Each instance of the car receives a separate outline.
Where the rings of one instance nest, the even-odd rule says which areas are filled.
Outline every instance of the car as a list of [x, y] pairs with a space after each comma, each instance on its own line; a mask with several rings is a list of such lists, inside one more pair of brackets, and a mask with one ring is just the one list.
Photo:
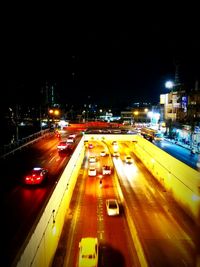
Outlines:
[[75, 140], [73, 139], [75, 138], [69, 137], [67, 139], [67, 143], [74, 143]]
[[55, 132], [55, 136], [59, 139], [61, 138], [61, 136], [60, 132], [56, 130]]
[[89, 162], [91, 163], [95, 163], [96, 161], [96, 157], [92, 155], [90, 156], [89, 157]]
[[102, 174], [105, 175], [110, 175], [111, 173], [111, 166], [105, 165], [102, 167]]
[[94, 147], [92, 143], [89, 143], [88, 148], [91, 149]]
[[88, 175], [91, 176], [96, 176], [96, 172], [97, 174], [96, 169], [95, 167], [89, 167], [88, 171]]
[[118, 149], [118, 143], [115, 141], [112, 142], [112, 143], [114, 151], [117, 151]]
[[119, 157], [120, 156], [119, 152], [115, 151], [114, 151], [112, 155], [114, 157]]
[[62, 141], [58, 144], [57, 149], [60, 151], [62, 151], [67, 149], [68, 145], [66, 141]]
[[100, 152], [100, 156], [104, 157], [105, 156], [107, 155], [106, 150], [105, 152], [104, 150]]
[[72, 134], [71, 134], [67, 137], [70, 138], [76, 138], [76, 134], [74, 133]]
[[40, 167], [35, 167], [25, 176], [24, 181], [24, 183], [28, 185], [30, 184], [31, 185], [35, 185], [43, 183], [47, 178], [48, 174], [48, 170]]
[[107, 199], [106, 202], [106, 206], [107, 214], [110, 216], [114, 216], [119, 215], [119, 205], [117, 200], [115, 199]]
[[78, 263], [78, 267], [97, 267], [98, 265], [98, 257], [99, 251], [98, 253], [99, 248], [98, 243], [98, 239], [95, 237], [84, 237], [83, 239], [82, 237], [79, 243], [79, 250]]
[[133, 161], [132, 157], [129, 155], [128, 154], [125, 158], [125, 162], [128, 164], [131, 164]]

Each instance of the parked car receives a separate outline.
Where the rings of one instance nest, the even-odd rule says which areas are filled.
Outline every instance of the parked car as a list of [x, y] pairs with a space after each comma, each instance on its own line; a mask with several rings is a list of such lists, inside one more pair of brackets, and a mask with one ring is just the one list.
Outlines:
[[119, 215], [119, 205], [117, 200], [115, 199], [107, 199], [106, 202], [106, 207], [107, 213], [110, 217], [111, 216]]
[[28, 185], [35, 185], [43, 183], [47, 178], [48, 177], [48, 173], [47, 169], [45, 169], [40, 167], [36, 167], [34, 168], [26, 175], [24, 179], [24, 183]]
[[79, 243], [79, 254], [78, 263], [78, 267], [97, 267], [98, 265], [98, 249], [99, 251], [98, 244], [98, 239], [95, 237], [83, 237]]

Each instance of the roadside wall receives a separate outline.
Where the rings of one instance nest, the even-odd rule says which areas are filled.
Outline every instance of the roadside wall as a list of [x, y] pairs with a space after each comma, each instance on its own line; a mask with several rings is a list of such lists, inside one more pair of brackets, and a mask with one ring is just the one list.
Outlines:
[[137, 139], [138, 142], [133, 145], [134, 146], [133, 150], [136, 155], [153, 175], [163, 186], [167, 190], [171, 192], [174, 198], [191, 217], [200, 225], [200, 172], [192, 168], [178, 160], [173, 157], [150, 142], [145, 139], [138, 136]]

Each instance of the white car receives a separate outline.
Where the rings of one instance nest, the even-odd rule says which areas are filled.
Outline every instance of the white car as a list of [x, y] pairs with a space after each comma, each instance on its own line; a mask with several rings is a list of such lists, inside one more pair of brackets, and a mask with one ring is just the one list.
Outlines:
[[91, 163], [95, 163], [96, 161], [96, 157], [91, 155], [90, 157], [89, 155], [89, 162]]
[[107, 155], [106, 151], [101, 151], [100, 153], [100, 157], [101, 156], [103, 157]]
[[102, 174], [105, 175], [110, 175], [111, 173], [111, 166], [105, 165], [102, 167]]
[[106, 207], [107, 213], [110, 217], [111, 216], [119, 215], [119, 205], [117, 200], [115, 199], [107, 199], [106, 202]]
[[79, 243], [79, 254], [78, 263], [78, 267], [97, 267], [98, 265], [98, 239], [94, 237], [85, 237], [84, 239], [83, 237]]
[[120, 156], [119, 152], [115, 151], [114, 151], [112, 155], [114, 157], [119, 157]]
[[96, 176], [97, 172], [96, 173], [96, 168], [94, 167], [89, 167], [88, 171], [88, 175], [91, 176]]
[[125, 157], [125, 161], [127, 164], [131, 164], [133, 161], [133, 160], [130, 155], [128, 155]]
[[114, 151], [117, 151], [118, 149], [118, 145], [116, 141], [113, 141], [112, 143]]
[[76, 134], [74, 133], [75, 134], [71, 134], [67, 137], [70, 138], [76, 138]]
[[67, 138], [67, 143], [74, 143], [74, 138], [70, 137]]

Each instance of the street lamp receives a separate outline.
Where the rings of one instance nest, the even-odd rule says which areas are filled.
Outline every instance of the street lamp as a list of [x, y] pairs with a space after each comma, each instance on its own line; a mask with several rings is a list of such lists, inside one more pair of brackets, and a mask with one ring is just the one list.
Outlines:
[[168, 81], [165, 83], [165, 87], [168, 89], [170, 89], [172, 94], [171, 95], [171, 101], [172, 107], [171, 105], [172, 109], [172, 120], [174, 120], [174, 106], [173, 91], [174, 86], [175, 88], [175, 83], [172, 81]]
[[138, 111], [134, 111], [133, 114], [134, 112], [134, 121], [136, 122], [137, 121], [138, 123], [137, 117], [139, 113]]
[[165, 86], [167, 89], [171, 89], [173, 91], [174, 86], [175, 86], [174, 82], [169, 80], [170, 81], [166, 81]]
[[60, 110], [59, 109], [51, 108], [52, 109], [48, 109], [50, 110], [48, 111], [51, 118], [52, 123], [54, 124], [54, 123], [56, 119], [56, 117], [57, 119], [60, 114]]

